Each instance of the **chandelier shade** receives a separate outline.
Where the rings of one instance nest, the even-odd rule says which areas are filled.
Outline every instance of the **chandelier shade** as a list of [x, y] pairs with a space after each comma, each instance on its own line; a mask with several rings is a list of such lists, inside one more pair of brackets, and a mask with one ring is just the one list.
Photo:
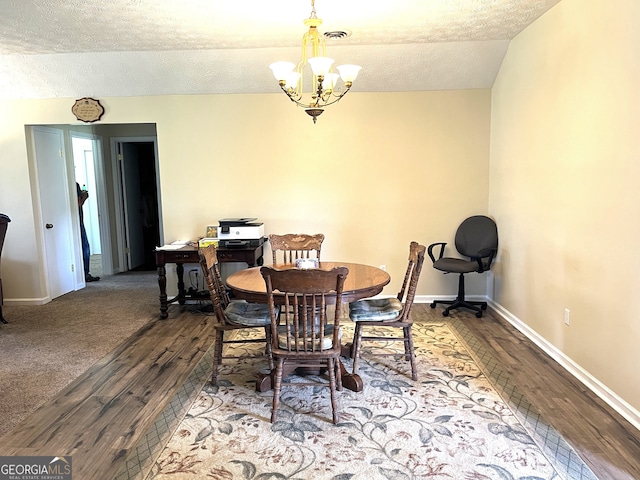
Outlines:
[[[270, 68], [280, 87], [290, 100], [304, 108], [306, 113], [312, 117], [315, 124], [319, 115], [323, 113], [324, 108], [337, 102], [350, 90], [361, 69], [360, 66], [348, 64], [336, 66], [338, 73], [333, 72], [334, 60], [326, 56], [326, 48], [323, 35], [316, 28], [322, 24], [322, 20], [317, 17], [314, 4], [315, 0], [311, 0], [311, 17], [303, 21], [308, 28], [302, 39], [302, 54], [300, 62], [296, 64], [286, 61], [279, 61], [271, 64]], [[341, 78], [343, 85], [338, 85]]]

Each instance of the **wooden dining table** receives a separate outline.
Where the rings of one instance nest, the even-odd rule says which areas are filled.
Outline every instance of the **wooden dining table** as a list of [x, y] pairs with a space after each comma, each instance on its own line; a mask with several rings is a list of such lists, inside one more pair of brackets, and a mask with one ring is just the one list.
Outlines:
[[[390, 282], [390, 277], [387, 272], [379, 268], [367, 265], [347, 262], [321, 261], [317, 268], [329, 270], [336, 267], [346, 267], [350, 270], [344, 283], [342, 298], [342, 303], [346, 304], [360, 299], [372, 297], [382, 292], [383, 288]], [[267, 296], [266, 285], [260, 271], [260, 267], [254, 267], [235, 272], [225, 279], [227, 286], [231, 291], [233, 298], [240, 299], [255, 303], [267, 303]], [[363, 382], [359, 375], [347, 371], [341, 361], [340, 363], [343, 387], [358, 392], [363, 390]], [[274, 371], [270, 374], [258, 374], [258, 379], [256, 383], [256, 391], [263, 392], [272, 389]], [[282, 269], [296, 268], [294, 264], [274, 264], [271, 268]], [[275, 291], [274, 296], [275, 303], [284, 303], [284, 296]], [[351, 346], [347, 344], [343, 346], [343, 356], [350, 356]], [[326, 297], [329, 304], [335, 304], [335, 295]]]

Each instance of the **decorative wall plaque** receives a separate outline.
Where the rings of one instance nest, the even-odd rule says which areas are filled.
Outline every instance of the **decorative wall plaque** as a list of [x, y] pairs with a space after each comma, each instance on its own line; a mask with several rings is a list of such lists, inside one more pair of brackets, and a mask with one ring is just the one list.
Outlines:
[[86, 97], [76, 100], [71, 110], [78, 120], [88, 123], [99, 121], [104, 112], [104, 109], [99, 100], [87, 97]]

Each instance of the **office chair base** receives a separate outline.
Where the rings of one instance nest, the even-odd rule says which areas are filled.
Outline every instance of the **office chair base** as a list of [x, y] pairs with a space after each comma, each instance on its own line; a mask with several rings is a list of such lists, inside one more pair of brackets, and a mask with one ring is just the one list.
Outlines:
[[459, 308], [465, 308], [474, 311], [477, 318], [482, 318], [483, 311], [487, 309], [487, 302], [477, 301], [470, 301], [458, 299], [453, 300], [435, 300], [430, 304], [431, 308], [435, 308], [439, 304], [449, 305], [443, 312], [443, 316], [446, 317], [449, 315], [450, 311]]

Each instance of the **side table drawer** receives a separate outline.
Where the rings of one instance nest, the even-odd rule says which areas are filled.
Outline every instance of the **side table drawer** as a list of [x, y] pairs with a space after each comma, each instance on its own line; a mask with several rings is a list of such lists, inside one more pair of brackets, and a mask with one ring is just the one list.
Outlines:
[[217, 256], [220, 261], [233, 261], [244, 262], [247, 257], [247, 251], [225, 251], [217, 250]]
[[196, 255], [191, 254], [187, 253], [175, 253], [172, 257], [172, 259], [176, 261], [185, 260], [190, 260], [188, 259], [196, 260]]
[[263, 248], [261, 244], [259, 247], [253, 248], [223, 249], [217, 249], [217, 255], [219, 262], [237, 262], [246, 263], [251, 267], [257, 264], [262, 265]]

